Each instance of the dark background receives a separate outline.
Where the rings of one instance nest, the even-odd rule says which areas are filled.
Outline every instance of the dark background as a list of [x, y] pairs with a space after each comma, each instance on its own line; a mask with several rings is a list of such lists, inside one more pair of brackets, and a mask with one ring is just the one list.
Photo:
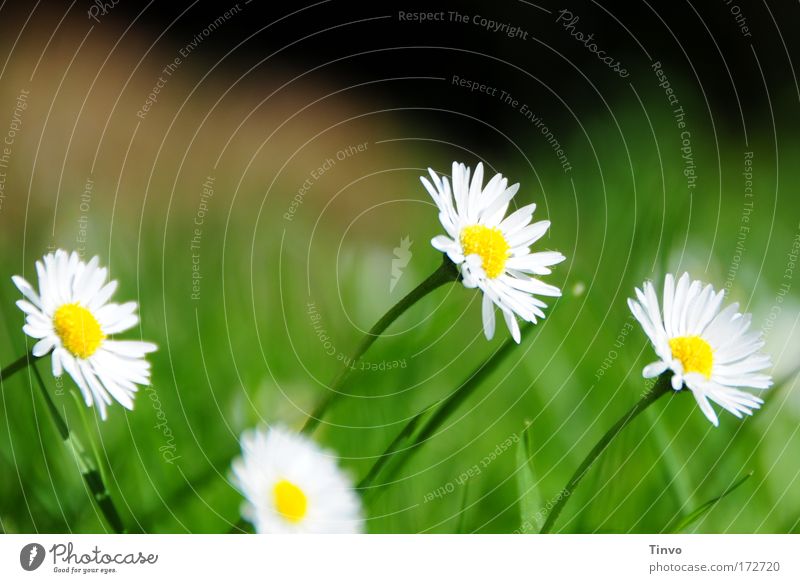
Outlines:
[[[741, 134], [743, 117], [754, 124], [769, 113], [768, 94], [775, 108], [796, 96], [797, 80], [790, 63], [800, 57], [796, 28], [800, 23], [800, 7], [790, 2], [613, 2], [519, 2], [384, 2], [372, 4], [341, 2], [307, 3], [252, 3], [246, 7], [247, 17], [215, 32], [200, 53], [210, 64], [244, 41], [226, 60], [226, 72], [232, 76], [256, 66], [253, 76], [269, 75], [268, 67], [278, 63], [303, 70], [320, 67], [313, 75], [341, 86], [397, 76], [449, 76], [454, 73], [500, 87], [537, 105], [560, 96], [580, 117], [597, 109], [599, 96], [613, 103], [631, 97], [628, 82], [645, 94], [651, 89], [650, 59], [660, 61], [673, 82], [686, 83], [684, 94], [700, 93], [717, 125]], [[136, 20], [131, 30], [153, 38], [163, 34], [157, 43], [178, 48], [222, 13], [223, 4], [200, 2], [155, 2], [143, 10], [122, 1], [109, 15], [120, 31]], [[383, 107], [453, 108], [453, 92], [423, 84], [379, 84], [361, 89]], [[529, 32], [528, 40], [509, 39], [503, 33], [486, 31], [474, 25], [449, 22], [398, 22], [398, 12], [458, 11], [521, 27]], [[621, 81], [555, 21], [560, 9], [567, 9], [580, 18], [575, 29], [585, 34], [594, 33], [594, 41], [611, 56], [623, 62], [631, 76]], [[484, 98], [458, 91], [458, 108], [506, 129], [519, 121], [507, 108], [487, 107]], [[475, 138], [475, 128], [450, 123], [447, 130], [462, 138]], [[732, 10], [738, 7], [752, 36], [744, 38]], [[564, 107], [547, 110], [551, 121], [567, 121], [568, 113]], [[442, 122], [438, 114], [427, 114], [431, 123]], [[257, 65], [265, 56], [274, 54], [267, 65]], [[491, 131], [479, 139], [493, 139]], [[531, 80], [515, 67], [539, 80]]]

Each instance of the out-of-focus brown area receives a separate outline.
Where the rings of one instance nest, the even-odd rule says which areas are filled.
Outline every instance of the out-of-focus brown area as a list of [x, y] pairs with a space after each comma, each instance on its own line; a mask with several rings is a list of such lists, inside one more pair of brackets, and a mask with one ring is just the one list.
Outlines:
[[[65, 15], [51, 6], [33, 11], [24, 28], [9, 14], [4, 18], [1, 53], [6, 56], [0, 87], [0, 137], [14, 124], [7, 153], [0, 236], [6, 246], [20, 246], [22, 228], [27, 228], [27, 245], [67, 244], [76, 234], [75, 222], [89, 212], [94, 238], [113, 227], [135, 236], [141, 219], [169, 215], [179, 221], [195, 215], [206, 179], [213, 176], [217, 219], [229, 213], [249, 215], [266, 199], [264, 213], [280, 215], [291, 208], [291, 200], [313, 171], [348, 147], [366, 143], [355, 164], [338, 159], [303, 197], [304, 214], [312, 219], [332, 195], [364, 174], [364, 169], [384, 165], [375, 161], [380, 155], [370, 146], [385, 130], [386, 119], [364, 113], [370, 110], [351, 92], [330, 89], [322, 75], [294, 70], [278, 58], [265, 61], [249, 72], [231, 56], [219, 62], [208, 62], [201, 43], [184, 57], [174, 48], [175, 41], [142, 36], [134, 23], [129, 30], [112, 21], [96, 27], [78, 10]], [[376, 175], [367, 184], [349, 187], [328, 210], [328, 218], [361, 209], [365, 191], [375, 201], [392, 196], [387, 180]], [[247, 14], [234, 15], [224, 26], [235, 26], [235, 18], [247, 18]], [[23, 109], [15, 110], [20, 94], [24, 97]]]

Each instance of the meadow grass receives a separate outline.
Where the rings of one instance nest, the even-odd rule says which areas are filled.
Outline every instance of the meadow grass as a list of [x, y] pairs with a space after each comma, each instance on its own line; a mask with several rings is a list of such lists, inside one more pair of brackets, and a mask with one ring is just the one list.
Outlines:
[[[140, 301], [141, 336], [161, 346], [153, 356], [153, 387], [140, 390], [133, 413], [114, 405], [104, 423], [89, 412], [88, 430], [82, 426], [70, 379], [44, 376], [56, 404], [85, 443], [96, 442], [114, 500], [131, 532], [226, 532], [250, 528], [238, 518], [241, 498], [228, 481], [229, 462], [238, 452], [237, 435], [256, 424], [281, 422], [299, 430], [339, 367], [336, 354], [349, 354], [361, 336], [395, 301], [434, 270], [442, 258], [427, 242], [440, 231], [433, 207], [425, 203], [402, 208], [391, 223], [345, 238], [350, 217], [334, 216], [316, 228], [310, 208], [289, 225], [280, 218], [293, 186], [288, 183], [258, 216], [252, 211], [258, 197], [210, 216], [203, 230], [201, 299], [191, 298], [190, 212], [168, 216], [166, 198], [147, 201], [140, 221], [118, 216], [98, 214], [91, 251], [107, 258], [120, 285], [116, 298]], [[493, 167], [523, 184], [517, 203], [539, 202], [536, 218], [548, 217], [554, 225], [539, 247], [560, 250], [568, 257], [546, 281], [563, 287], [564, 296], [551, 302], [546, 317], [412, 458], [397, 480], [369, 497], [366, 509], [369, 532], [511, 532], [521, 527], [517, 445], [527, 427], [538, 495], [545, 504], [556, 496], [583, 457], [608, 427], [641, 396], [646, 387], [640, 373], [653, 354], [624, 301], [644, 279], [682, 270], [722, 288], [733, 258], [743, 210], [742, 150], [721, 134], [719, 157], [709, 139], [693, 142], [703, 187], [689, 197], [677, 138], [668, 118], [653, 121], [659, 148], [642, 116], [632, 113], [622, 119], [625, 141], [598, 121], [589, 131], [606, 141], [589, 145], [578, 133], [567, 142], [574, 170], [567, 176], [534, 137], [524, 146], [536, 163], [536, 177], [520, 158], [488, 159]], [[572, 497], [554, 530], [569, 532], [660, 532], [750, 473], [754, 475], [690, 527], [695, 532], [798, 532], [800, 511], [798, 393], [787, 374], [796, 364], [796, 347], [787, 340], [797, 321], [795, 284], [776, 325], [767, 332], [779, 380], [790, 382], [765, 394], [765, 408], [743, 422], [723, 412], [721, 427], [712, 428], [687, 393], [662, 399], [624, 431], [599, 460]], [[314, 436], [341, 456], [343, 466], [358, 482], [409, 419], [447, 396], [507, 338], [502, 326], [491, 343], [482, 338], [479, 295], [456, 284], [432, 292], [401, 317], [364, 357], [371, 364], [405, 362], [392, 370], [354, 370], [344, 390], [352, 395], [337, 402]], [[0, 444], [0, 524], [4, 531], [97, 532], [106, 529], [26, 370], [4, 383], [0, 411], [5, 426]], [[766, 323], [785, 273], [787, 254], [798, 231], [798, 201], [790, 191], [799, 179], [797, 165], [783, 163], [798, 151], [784, 146], [777, 161], [767, 138], [748, 147], [757, 152], [756, 191], [746, 247], [731, 285], [731, 297], [753, 312], [756, 327]], [[49, 239], [34, 225], [49, 212], [39, 208], [30, 219], [25, 254], [4, 255], [0, 263], [0, 353], [4, 366], [28, 350], [10, 275], [31, 272]], [[408, 234], [413, 241], [413, 256], [393, 293], [388, 292], [393, 245]], [[454, 153], [430, 150], [415, 151], [408, 166], [447, 167]], [[398, 173], [396, 193], [427, 202], [414, 170]], [[308, 311], [311, 302], [336, 350], [329, 355]], [[58, 225], [56, 243], [69, 248], [75, 229], [66, 220]], [[23, 238], [13, 227], [2, 235], [6, 243]]]

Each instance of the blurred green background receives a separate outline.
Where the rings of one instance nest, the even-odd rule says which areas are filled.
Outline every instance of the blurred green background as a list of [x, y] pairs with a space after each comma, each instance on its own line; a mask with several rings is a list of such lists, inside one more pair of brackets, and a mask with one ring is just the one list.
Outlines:
[[[88, 410], [83, 426], [70, 379], [46, 377], [57, 403], [83, 440], [96, 442], [125, 522], [133, 532], [227, 532], [238, 529], [241, 498], [227, 478], [242, 429], [275, 422], [299, 429], [347, 355], [370, 325], [442, 261], [428, 241], [441, 231], [434, 207], [417, 179], [428, 166], [447, 174], [452, 160], [484, 164], [522, 186], [513, 204], [538, 203], [535, 219], [550, 219], [553, 227], [536, 248], [559, 250], [568, 257], [546, 280], [564, 289], [535, 330], [417, 454], [395, 483], [382, 487], [365, 508], [368, 532], [511, 532], [520, 528], [520, 457], [514, 445], [529, 428], [537, 490], [544, 502], [551, 501], [601, 434], [638, 399], [645, 387], [640, 370], [654, 355], [625, 304], [636, 285], [684, 270], [729, 292], [765, 332], [777, 382], [754, 417], [741, 422], [725, 412], [715, 430], [686, 393], [665, 398], [632, 424], [597, 462], [570, 501], [555, 530], [567, 532], [662, 532], [752, 471], [752, 477], [690, 527], [691, 532], [800, 532], [800, 392], [793, 374], [799, 361], [796, 239], [800, 235], [797, 98], [790, 83], [767, 92], [770, 108], [747, 109], [748, 133], [712, 114], [688, 66], [667, 71], [686, 114], [698, 186], [688, 188], [680, 129], [653, 72], [644, 64], [635, 72], [636, 88], [622, 84], [587, 102], [572, 120], [543, 88], [509, 66], [526, 99], [547, 117], [572, 166], [567, 173], [542, 132], [486, 95], [481, 107], [503, 110], [492, 129], [456, 110], [442, 112], [440, 126], [430, 127], [417, 101], [396, 109], [334, 74], [292, 80], [301, 72], [283, 61], [263, 76], [242, 78], [211, 60], [187, 61], [144, 118], [135, 116], [175, 47], [158, 46], [151, 54], [145, 36], [120, 39], [123, 27], [98, 29], [83, 46], [79, 26], [60, 28], [53, 45], [45, 46], [59, 14], [39, 15], [13, 51], [0, 92], [0, 136], [22, 88], [31, 92], [12, 151], [0, 213], [0, 315], [0, 362], [7, 365], [29, 348], [10, 275], [34, 276], [34, 261], [51, 248], [82, 249], [87, 259], [97, 253], [121, 283], [115, 299], [140, 302], [141, 327], [127, 336], [156, 341], [152, 389], [140, 390], [133, 413], [113, 406], [105, 423]], [[502, 325], [491, 343], [482, 334], [478, 293], [454, 284], [436, 291], [404, 314], [364, 357], [379, 370], [357, 371], [314, 438], [340, 455], [342, 466], [358, 481], [410, 417], [453, 392], [508, 336]], [[26, 371], [4, 382], [0, 407], [0, 525], [5, 532], [103, 532], [103, 524]], [[392, 289], [392, 260], [404, 237], [411, 241], [411, 257]], [[457, 102], [464, 94], [440, 81], [402, 81], [442, 92], [441, 102]], [[745, 158], [752, 152], [752, 197], [746, 196]]]

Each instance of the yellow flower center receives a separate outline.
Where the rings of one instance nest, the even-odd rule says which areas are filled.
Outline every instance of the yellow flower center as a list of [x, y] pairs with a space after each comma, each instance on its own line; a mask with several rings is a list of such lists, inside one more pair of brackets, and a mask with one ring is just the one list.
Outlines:
[[62, 305], [55, 313], [53, 320], [55, 330], [61, 340], [64, 347], [75, 356], [84, 359], [93, 355], [106, 337], [103, 333], [97, 320], [89, 310], [76, 303]]
[[669, 345], [672, 351], [673, 357], [681, 361], [685, 373], [694, 372], [703, 374], [706, 378], [710, 378], [713, 364], [713, 354], [710, 345], [702, 338], [698, 336], [675, 337], [669, 341]]
[[482, 266], [488, 278], [495, 278], [502, 274], [509, 255], [509, 246], [500, 229], [487, 227], [482, 225], [474, 225], [463, 228], [460, 235], [460, 241], [465, 256], [476, 254], [482, 258]]
[[275, 503], [278, 512], [287, 520], [294, 523], [298, 522], [303, 519], [307, 511], [307, 498], [303, 491], [296, 485], [284, 479], [278, 482], [274, 487], [273, 491]]

